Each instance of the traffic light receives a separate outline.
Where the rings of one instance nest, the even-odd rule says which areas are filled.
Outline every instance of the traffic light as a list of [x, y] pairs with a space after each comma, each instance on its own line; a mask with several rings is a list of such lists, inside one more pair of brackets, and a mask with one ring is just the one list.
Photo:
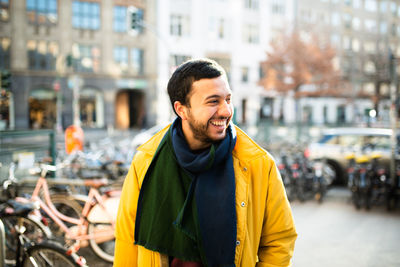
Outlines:
[[8, 71], [4, 70], [2, 71], [1, 72], [1, 79], [0, 88], [7, 91], [10, 91], [11, 87], [11, 73]]
[[128, 9], [128, 32], [133, 35], [136, 35], [143, 32], [143, 10], [135, 7], [134, 6], [130, 6]]

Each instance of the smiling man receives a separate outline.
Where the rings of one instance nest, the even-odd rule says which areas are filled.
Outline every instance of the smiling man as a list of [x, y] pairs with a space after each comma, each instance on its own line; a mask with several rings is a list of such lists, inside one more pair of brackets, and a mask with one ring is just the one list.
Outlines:
[[170, 266], [213, 267], [290, 266], [295, 242], [297, 236], [290, 207], [279, 173], [271, 156], [231, 122], [233, 114], [232, 95], [224, 70], [214, 61], [206, 59], [188, 61], [176, 69], [168, 84], [168, 93], [177, 118], [172, 124], [158, 133], [138, 149], [124, 183], [118, 214], [116, 229], [116, 245], [114, 266]]

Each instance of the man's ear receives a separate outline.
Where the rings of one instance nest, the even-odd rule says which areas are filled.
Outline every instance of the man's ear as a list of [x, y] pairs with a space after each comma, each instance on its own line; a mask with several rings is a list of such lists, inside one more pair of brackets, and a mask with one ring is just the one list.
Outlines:
[[187, 107], [184, 105], [180, 103], [182, 102], [176, 101], [174, 103], [174, 108], [179, 117], [183, 120], [186, 120], [187, 118]]

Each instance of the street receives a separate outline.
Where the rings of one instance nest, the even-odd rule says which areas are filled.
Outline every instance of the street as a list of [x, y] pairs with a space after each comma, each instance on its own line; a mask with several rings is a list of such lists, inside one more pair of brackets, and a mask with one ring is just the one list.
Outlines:
[[362, 210], [358, 211], [348, 202], [350, 195], [346, 188], [334, 188], [328, 192], [327, 200], [320, 205], [312, 201], [305, 203], [294, 202], [292, 206], [298, 234], [293, 261], [293, 267], [308, 267], [319, 266], [330, 267], [336, 266], [345, 267], [400, 266], [400, 249], [399, 245], [400, 235], [400, 213], [398, 209], [390, 214], [382, 207], [374, 207], [369, 211]]
[[[350, 194], [346, 188], [334, 188], [329, 190], [324, 202], [320, 204], [312, 200], [302, 203], [294, 200], [292, 207], [298, 233], [293, 262], [294, 267], [364, 267], [375, 266], [394, 267], [400, 266], [400, 210], [389, 213], [382, 207], [374, 207], [369, 211], [362, 210], [357, 211], [349, 201]], [[102, 267], [111, 266], [97, 259], [89, 249], [81, 249], [81, 255], [85, 256], [90, 266]]]

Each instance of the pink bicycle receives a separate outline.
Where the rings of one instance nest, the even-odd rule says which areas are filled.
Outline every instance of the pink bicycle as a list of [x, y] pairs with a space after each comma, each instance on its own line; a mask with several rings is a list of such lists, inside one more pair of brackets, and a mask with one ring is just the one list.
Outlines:
[[[114, 229], [115, 222], [119, 200], [119, 196], [113, 196], [109, 194], [100, 194], [99, 188], [108, 185], [107, 179], [93, 179], [89, 180], [67, 179], [47, 179], [45, 178], [48, 171], [55, 171], [56, 167], [51, 165], [41, 164], [41, 175], [36, 181], [36, 185], [31, 197], [31, 201], [37, 201], [40, 205], [41, 210], [58, 225], [59, 229], [63, 232], [66, 243], [74, 247], [76, 251], [81, 247], [85, 247], [89, 244], [94, 253], [102, 259], [108, 262], [113, 262], [115, 242]], [[53, 200], [55, 196], [50, 193], [49, 188], [49, 184], [57, 184], [83, 186], [91, 187], [88, 194], [85, 198], [80, 198], [80, 202], [84, 201], [83, 209], [72, 195], [62, 195], [60, 198], [64, 200], [63, 205], [69, 206], [75, 211], [80, 212], [79, 217], [75, 216], [67, 215], [57, 209]], [[25, 179], [20, 183], [31, 183], [35, 180], [29, 179]]]

